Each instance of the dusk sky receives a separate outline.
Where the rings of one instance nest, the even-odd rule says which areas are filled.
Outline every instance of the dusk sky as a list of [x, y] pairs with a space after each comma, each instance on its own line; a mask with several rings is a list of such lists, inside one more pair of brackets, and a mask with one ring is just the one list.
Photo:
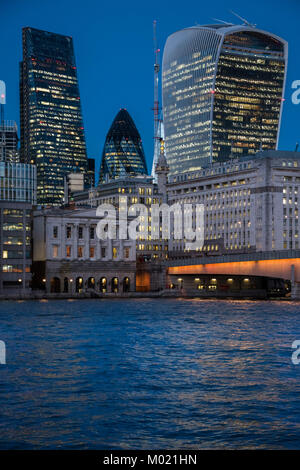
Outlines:
[[298, 0], [254, 0], [246, 5], [239, 0], [204, 2], [189, 0], [158, 1], [144, 2], [136, 0], [102, 2], [94, 0], [0, 0], [0, 39], [1, 49], [0, 78], [6, 82], [7, 90], [7, 104], [5, 110], [5, 118], [15, 120], [19, 123], [19, 87], [18, 64], [22, 57], [21, 38], [21, 27], [28, 26], [73, 36], [87, 144], [88, 156], [96, 158], [96, 172], [97, 180], [104, 140], [113, 119], [120, 108], [125, 107], [133, 118], [141, 135], [149, 169], [151, 169], [153, 148], [153, 52], [152, 23], [155, 18], [158, 22], [158, 43], [162, 51], [167, 37], [176, 30], [197, 24], [205, 24], [214, 22], [213, 18], [240, 23], [228, 10], [233, 10], [252, 23], [256, 23], [258, 28], [277, 34], [289, 42], [288, 72], [279, 149], [294, 150], [296, 142], [300, 141], [300, 105], [293, 105], [291, 99], [292, 92], [291, 83], [295, 80], [300, 80], [300, 61], [299, 57], [300, 41], [299, 25], [300, 5]]

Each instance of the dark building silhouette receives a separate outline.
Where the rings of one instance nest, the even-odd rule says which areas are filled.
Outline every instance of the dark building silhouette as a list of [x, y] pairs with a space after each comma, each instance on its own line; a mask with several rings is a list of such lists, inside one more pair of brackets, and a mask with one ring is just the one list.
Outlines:
[[20, 65], [20, 99], [21, 161], [28, 163], [35, 163], [37, 167], [37, 204], [61, 204], [64, 196], [64, 176], [75, 171], [87, 174], [87, 160], [85, 139], [73, 45], [71, 37], [26, 27], [23, 31], [23, 60]]
[[147, 174], [147, 169], [144, 152], [140, 135], [135, 125], [133, 120], [126, 109], [121, 109], [118, 113], [113, 122], [107, 135], [103, 151], [100, 172], [100, 177], [99, 182], [103, 182], [107, 179], [116, 179], [123, 175], [130, 175], [134, 176]]
[[87, 186], [90, 187], [94, 187], [95, 185], [95, 159], [93, 158], [88, 158], [88, 172], [87, 170], [88, 179]]

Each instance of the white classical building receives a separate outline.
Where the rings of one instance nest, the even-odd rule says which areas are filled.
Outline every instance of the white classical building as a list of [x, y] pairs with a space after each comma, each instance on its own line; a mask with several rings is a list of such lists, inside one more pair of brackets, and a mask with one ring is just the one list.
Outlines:
[[[246, 157], [221, 163], [215, 163], [207, 168], [193, 172], [170, 177], [168, 187], [168, 204], [183, 203], [204, 204], [205, 214], [205, 242], [202, 250], [216, 253], [279, 250], [299, 249], [299, 221], [298, 196], [300, 192], [300, 152], [276, 151], [271, 150], [256, 153], [255, 157]], [[184, 251], [184, 240], [170, 243], [170, 251]]]
[[45, 287], [46, 292], [76, 292], [80, 293], [90, 289], [100, 292], [127, 292], [135, 289], [136, 252], [135, 241], [129, 240], [101, 240], [97, 237], [96, 228], [100, 218], [96, 216], [96, 208], [78, 207], [54, 208], [33, 211], [33, 268], [34, 274], [33, 285], [37, 288]]
[[[108, 203], [113, 205], [118, 209], [120, 203], [123, 203], [126, 197], [128, 207], [133, 204], [142, 204], [147, 208], [149, 217], [147, 222], [149, 227], [151, 226], [151, 204], [160, 204], [164, 202], [166, 198], [166, 186], [168, 169], [158, 166], [158, 184], [153, 183], [153, 178], [150, 176], [139, 175], [134, 177], [125, 174], [116, 179], [108, 181], [100, 184], [96, 187], [73, 195], [74, 202], [78, 207], [82, 205], [97, 208], [99, 205]], [[137, 257], [144, 257], [150, 260], [165, 259], [167, 254], [168, 244], [166, 240], [152, 238], [150, 232], [147, 237], [138, 236], [136, 242], [136, 251]]]

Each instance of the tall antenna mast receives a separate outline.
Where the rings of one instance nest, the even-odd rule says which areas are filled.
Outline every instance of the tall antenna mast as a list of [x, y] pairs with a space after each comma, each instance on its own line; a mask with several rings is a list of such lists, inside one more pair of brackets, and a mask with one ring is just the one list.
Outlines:
[[154, 150], [156, 145], [156, 141], [159, 137], [158, 138], [159, 115], [160, 108], [159, 107], [159, 77], [160, 67], [159, 62], [160, 50], [157, 45], [157, 35], [156, 30], [157, 22], [155, 19], [153, 22], [153, 35], [154, 55], [155, 59], [154, 68], [154, 105], [153, 109], [154, 115]]

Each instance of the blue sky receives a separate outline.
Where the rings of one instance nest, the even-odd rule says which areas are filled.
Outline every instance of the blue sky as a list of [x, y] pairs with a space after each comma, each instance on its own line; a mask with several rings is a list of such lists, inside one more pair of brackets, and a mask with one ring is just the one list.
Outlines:
[[121, 107], [125, 107], [133, 117], [143, 140], [148, 165], [151, 169], [153, 141], [153, 119], [152, 115], [153, 97], [153, 59], [152, 23], [155, 18], [158, 22], [158, 42], [162, 51], [167, 36], [176, 30], [196, 24], [204, 24], [218, 18], [235, 23], [235, 19], [228, 10], [234, 10], [260, 28], [277, 34], [289, 42], [289, 59], [283, 118], [279, 149], [293, 150], [297, 141], [300, 141], [300, 105], [293, 105], [291, 99], [292, 92], [291, 85], [292, 81], [300, 78], [300, 37], [299, 28], [300, 6], [299, 0], [255, 0], [245, 3], [237, 0], [205, 2], [190, 0], [155, 0], [144, 2], [140, 0], [115, 1], [87, 0], [83, 1], [71, 0], [0, 0], [0, 41], [1, 47], [0, 78], [7, 83], [7, 101], [5, 117], [19, 122], [19, 114], [18, 63], [21, 58], [21, 27], [30, 26], [72, 36], [74, 41], [88, 152], [88, 156], [96, 158], [96, 168], [98, 172], [102, 150], [106, 134], [115, 115]]

